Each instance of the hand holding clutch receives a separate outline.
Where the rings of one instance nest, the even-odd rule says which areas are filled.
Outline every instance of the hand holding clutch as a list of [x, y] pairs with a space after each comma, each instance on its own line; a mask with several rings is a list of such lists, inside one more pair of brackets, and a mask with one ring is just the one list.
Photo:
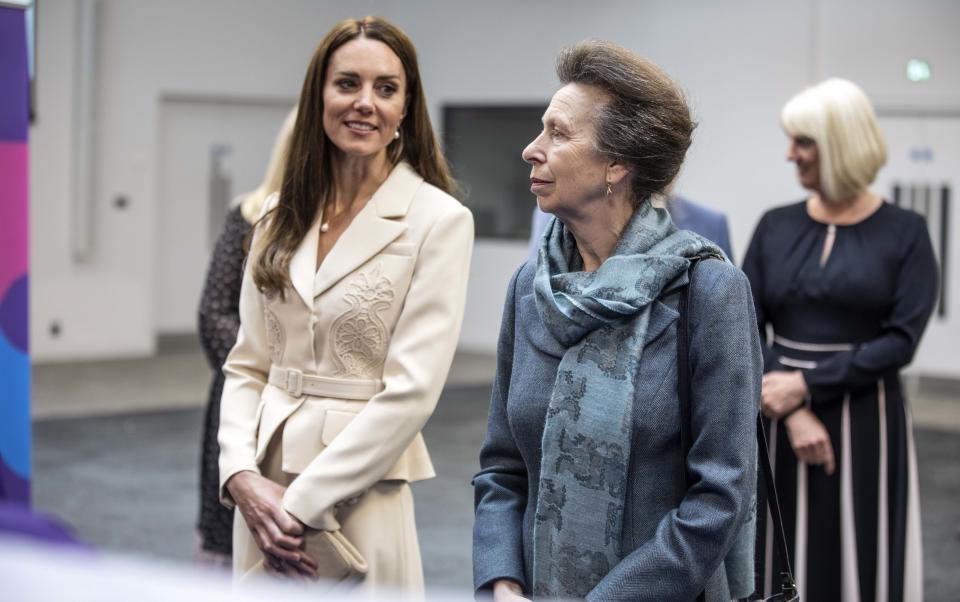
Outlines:
[[[361, 577], [367, 573], [368, 567], [366, 560], [351, 542], [339, 531], [323, 531], [307, 528], [303, 537], [304, 541], [304, 550], [309, 557], [316, 562], [316, 578], [333, 582], [338, 582]], [[243, 575], [242, 580], [265, 574], [285, 573], [267, 566], [263, 560], [253, 566], [248, 572]]]
[[315, 560], [302, 550], [304, 543], [304, 526], [282, 508], [282, 498], [285, 490], [283, 486], [251, 471], [244, 471], [236, 474], [227, 482], [227, 488], [261, 552], [267, 557], [281, 561], [300, 574], [309, 578], [317, 578]]

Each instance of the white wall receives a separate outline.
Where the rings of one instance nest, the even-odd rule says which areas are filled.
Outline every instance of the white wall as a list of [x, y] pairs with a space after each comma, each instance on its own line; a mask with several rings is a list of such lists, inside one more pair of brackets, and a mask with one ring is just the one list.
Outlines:
[[[235, 204], [236, 196], [254, 189], [261, 183], [277, 132], [294, 103], [292, 99], [276, 103], [232, 103], [212, 98], [164, 98], [161, 105], [156, 225], [157, 229], [156, 330], [164, 335], [196, 332], [197, 312], [207, 269], [205, 257], [209, 257], [229, 209]], [[218, 179], [224, 184], [217, 194], [211, 194], [214, 151], [221, 156]]]
[[[960, 4], [954, 0], [878, 0], [873, 2], [823, 2], [821, 10], [820, 67], [823, 77], [839, 76], [853, 79], [862, 85], [878, 108], [935, 109], [960, 109], [960, 40], [957, 35], [957, 28], [960, 24]], [[912, 58], [925, 59], [931, 63], [933, 76], [927, 83], [911, 83], [905, 79], [906, 62]]]
[[[956, 217], [957, 197], [960, 185], [960, 111], [951, 116], [897, 117], [881, 116], [880, 124], [891, 150], [887, 165], [874, 185], [877, 191], [890, 192], [895, 184], [901, 187], [901, 202], [906, 206], [916, 200], [914, 209], [926, 216], [935, 253], [940, 261], [942, 276], [941, 283], [942, 307], [938, 304], [912, 364], [912, 371], [931, 376], [960, 378], [960, 364], [955, 344], [960, 337], [960, 291], [957, 285], [960, 280], [960, 253], [957, 248], [957, 242], [960, 238], [960, 221]], [[953, 218], [944, 224], [941, 201], [942, 186], [947, 186], [952, 192], [952, 206]], [[944, 262], [943, 246], [943, 226], [949, 227], [946, 237], [948, 261]]]
[[[32, 130], [33, 251], [32, 345], [37, 361], [151, 353], [157, 329], [158, 213], [162, 96], [176, 95], [278, 100], [295, 98], [314, 45], [338, 18], [373, 13], [385, 16], [404, 28], [418, 46], [424, 79], [435, 121], [444, 102], [546, 102], [556, 86], [552, 63], [560, 47], [587, 37], [608, 38], [652, 58], [670, 71], [688, 89], [700, 126], [678, 189], [684, 194], [730, 214], [735, 251], [741, 258], [756, 219], [765, 208], [799, 198], [802, 193], [783, 157], [786, 143], [776, 121], [780, 106], [791, 94], [827, 75], [840, 74], [860, 82], [881, 105], [960, 107], [960, 40], [953, 31], [960, 20], [960, 3], [943, 0], [856, 1], [833, 3], [806, 0], [790, 3], [736, 0], [719, 3], [668, 0], [585, 2], [566, 0], [409, 2], [361, 1], [349, 3], [249, 0], [101, 0], [96, 145], [95, 253], [87, 264], [74, 264], [68, 246], [71, 169], [76, 159], [70, 151], [74, 77], [71, 61], [76, 4], [69, 0], [38, 2], [38, 122]], [[526, 254], [525, 245], [481, 240], [477, 242], [461, 346], [476, 350], [493, 350], [506, 280]], [[905, 61], [916, 54], [932, 62], [934, 81], [910, 85], [902, 76]], [[113, 209], [112, 200], [122, 193], [132, 202], [125, 211]], [[53, 339], [47, 331], [52, 319], [62, 322], [62, 336]]]

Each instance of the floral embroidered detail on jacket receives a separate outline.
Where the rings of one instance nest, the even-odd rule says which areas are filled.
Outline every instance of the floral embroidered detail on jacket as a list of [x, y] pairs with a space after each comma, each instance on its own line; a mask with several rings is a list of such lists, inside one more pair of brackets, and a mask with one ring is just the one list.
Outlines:
[[380, 270], [380, 264], [369, 271], [360, 274], [349, 283], [344, 298], [352, 307], [333, 322], [330, 339], [333, 350], [333, 359], [337, 366], [336, 377], [380, 378], [388, 339], [387, 328], [379, 314], [390, 306], [395, 297], [391, 281]]
[[285, 334], [278, 318], [270, 309], [264, 308], [266, 332], [267, 342], [270, 354], [271, 360], [273, 364], [280, 364], [284, 352], [285, 338]]

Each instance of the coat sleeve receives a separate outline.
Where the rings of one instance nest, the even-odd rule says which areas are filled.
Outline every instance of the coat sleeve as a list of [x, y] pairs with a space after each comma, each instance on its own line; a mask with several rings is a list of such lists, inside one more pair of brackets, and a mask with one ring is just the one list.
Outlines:
[[497, 351], [497, 371], [491, 396], [487, 432], [480, 451], [480, 471], [473, 480], [475, 499], [475, 519], [473, 531], [473, 553], [474, 587], [477, 592], [489, 590], [497, 579], [511, 579], [521, 584], [525, 591], [529, 591], [524, 573], [523, 538], [523, 517], [528, 495], [528, 476], [525, 464], [513, 437], [508, 418], [507, 405], [512, 370], [515, 324], [516, 288], [519, 271], [514, 275], [509, 285], [502, 319]]
[[[762, 362], [748, 280], [742, 273], [731, 266], [724, 265], [714, 283], [704, 282], [707, 270], [700, 269], [689, 307], [691, 379], [691, 424], [692, 446], [687, 458], [690, 485], [679, 505], [664, 516], [651, 537], [617, 564], [587, 596], [588, 600], [625, 600], [638, 601], [693, 600], [718, 569], [746, 518], [755, 486], [756, 448], [755, 418], [758, 413]], [[656, 483], [644, 483], [638, 486], [655, 487]]]
[[[231, 508], [234, 504], [225, 486], [229, 479], [236, 473], [248, 470], [259, 474], [259, 469], [255, 460], [258, 412], [262, 390], [266, 385], [270, 364], [266, 331], [261, 294], [253, 280], [252, 271], [253, 261], [249, 258], [243, 270], [239, 302], [239, 325], [236, 342], [224, 362], [223, 371], [225, 378], [221, 401], [218, 440], [220, 447], [219, 469], [220, 473], [220, 497], [223, 504]], [[264, 205], [264, 213], [277, 203], [275, 198], [268, 198]], [[256, 233], [250, 247], [255, 249], [258, 237]]]
[[764, 371], [770, 370], [774, 363], [773, 353], [766, 342], [768, 313], [764, 305], [765, 294], [764, 263], [765, 252], [764, 245], [764, 238], [767, 228], [768, 215], [763, 215], [754, 232], [745, 255], [742, 269], [749, 281], [755, 310], [757, 328], [764, 360]]
[[469, 210], [459, 205], [436, 220], [421, 245], [410, 285], [388, 347], [383, 370], [384, 389], [371, 398], [357, 415], [287, 488], [283, 501], [286, 510], [310, 527], [330, 531], [340, 529], [334, 513], [334, 504], [360, 495], [380, 480], [396, 462], [433, 413], [448, 373], [457, 343], [464, 309], [473, 239], [473, 221]]
[[725, 214], [720, 214], [717, 219], [717, 238], [715, 242], [720, 246], [730, 261], [735, 263], [735, 260], [732, 248], [728, 219]]
[[936, 302], [938, 287], [937, 265], [929, 235], [923, 217], [911, 215], [911, 234], [905, 247], [906, 251], [898, 267], [893, 303], [887, 316], [882, 322], [879, 336], [848, 351], [838, 353], [819, 363], [816, 368], [803, 371], [813, 402], [834, 398], [835, 389], [868, 385], [884, 374], [905, 367], [912, 359]]

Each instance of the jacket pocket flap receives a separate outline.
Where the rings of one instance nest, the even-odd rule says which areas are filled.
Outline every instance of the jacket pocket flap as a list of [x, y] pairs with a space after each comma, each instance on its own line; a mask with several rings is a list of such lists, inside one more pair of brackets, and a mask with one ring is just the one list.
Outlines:
[[357, 415], [355, 412], [351, 412], [339, 410], [327, 410], [324, 421], [322, 431], [321, 440], [324, 446], [329, 446], [335, 438]]

